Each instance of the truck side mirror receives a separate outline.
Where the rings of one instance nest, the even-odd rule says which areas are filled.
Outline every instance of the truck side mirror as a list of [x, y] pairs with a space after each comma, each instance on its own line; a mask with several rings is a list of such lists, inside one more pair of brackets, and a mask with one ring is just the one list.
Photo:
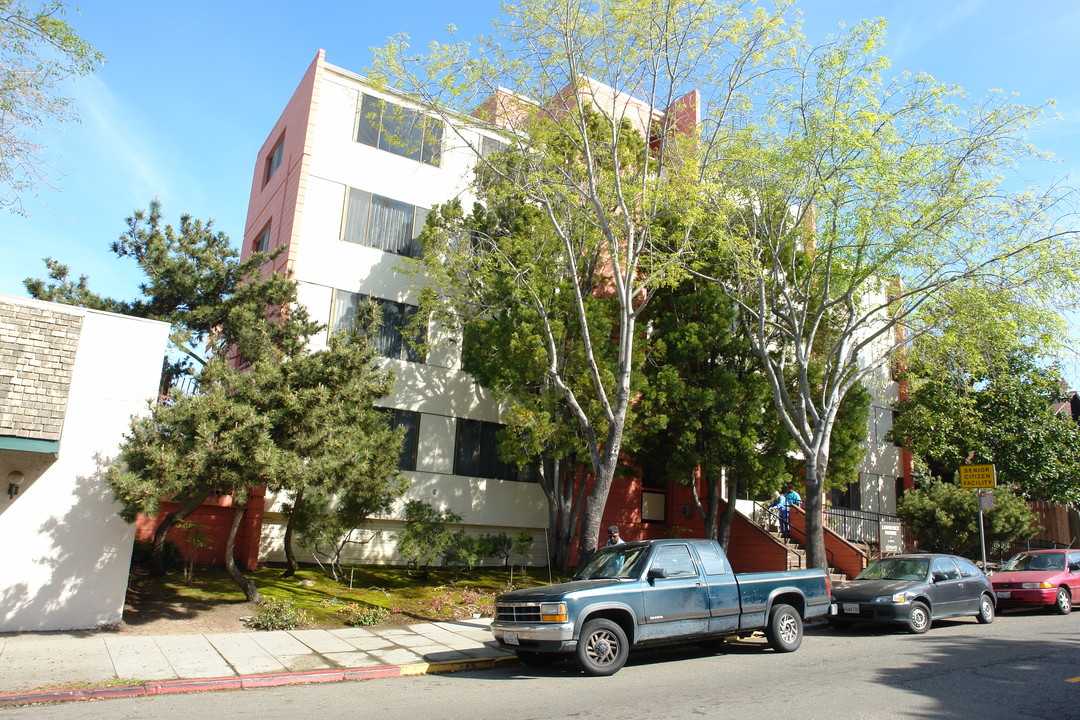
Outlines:
[[654, 567], [650, 568], [647, 574], [647, 578], [650, 582], [658, 578], [665, 578], [669, 576], [665, 568], [661, 567]]

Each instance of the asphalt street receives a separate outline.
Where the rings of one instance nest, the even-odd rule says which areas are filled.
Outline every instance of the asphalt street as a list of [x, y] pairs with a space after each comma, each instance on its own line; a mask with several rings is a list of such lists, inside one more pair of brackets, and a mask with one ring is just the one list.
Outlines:
[[826, 627], [811, 627], [801, 648], [793, 654], [774, 654], [761, 641], [737, 643], [715, 653], [697, 647], [633, 653], [629, 665], [611, 678], [584, 677], [570, 662], [540, 669], [517, 666], [484, 671], [327, 684], [74, 703], [0, 710], [0, 718], [109, 720], [213, 717], [306, 720], [376, 718], [380, 720], [552, 718], [627, 720], [666, 718], [814, 719], [879, 720], [896, 718], [977, 719], [1016, 718], [1062, 719], [1080, 717], [1080, 611], [1064, 617], [1038, 612], [1008, 613], [990, 625], [978, 625], [973, 618], [938, 622], [927, 635], [914, 636], [895, 629], [864, 626], [842, 633]]

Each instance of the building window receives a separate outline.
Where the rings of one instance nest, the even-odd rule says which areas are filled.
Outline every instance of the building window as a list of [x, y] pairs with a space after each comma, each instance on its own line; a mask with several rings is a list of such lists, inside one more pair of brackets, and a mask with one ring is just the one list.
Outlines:
[[264, 253], [268, 252], [270, 246], [271, 228], [271, 224], [268, 222], [264, 229], [258, 235], [253, 244], [253, 251], [256, 252]]
[[404, 435], [401, 452], [399, 456], [398, 469], [404, 471], [412, 471], [416, 470], [420, 413], [401, 409], [395, 409], [386, 411], [392, 428], [404, 428]]
[[529, 465], [519, 470], [516, 466], [501, 460], [497, 450], [498, 445], [497, 433], [506, 426], [500, 424], [458, 418], [456, 432], [454, 474], [464, 476], [524, 482], [537, 482], [539, 477], [536, 465]]
[[419, 110], [409, 109], [376, 97], [363, 94], [360, 101], [360, 110], [357, 126], [356, 141], [374, 147], [433, 166], [439, 166], [440, 162], [443, 127], [441, 120], [427, 116]]
[[281, 164], [283, 153], [284, 136], [279, 140], [267, 157], [266, 164], [266, 169], [264, 179], [264, 184], [269, 181]]
[[642, 506], [641, 517], [643, 522], [666, 522], [666, 494], [656, 492], [642, 491]]
[[418, 240], [429, 210], [353, 188], [347, 188], [340, 234], [340, 240], [368, 246], [388, 252], [410, 257], [419, 257], [423, 254]]
[[[409, 338], [410, 330], [407, 326], [419, 310], [417, 306], [335, 289], [333, 294], [329, 326], [332, 333], [352, 328], [355, 322], [357, 309], [361, 301], [373, 301], [381, 308], [382, 321], [374, 341], [377, 350], [384, 357], [422, 363], [424, 359], [420, 352], [414, 348]], [[420, 341], [424, 340], [423, 333]]]
[[488, 158], [497, 153], [504, 151], [508, 148], [508, 144], [502, 141], [486, 136], [482, 136], [480, 144], [480, 155], [484, 158]]

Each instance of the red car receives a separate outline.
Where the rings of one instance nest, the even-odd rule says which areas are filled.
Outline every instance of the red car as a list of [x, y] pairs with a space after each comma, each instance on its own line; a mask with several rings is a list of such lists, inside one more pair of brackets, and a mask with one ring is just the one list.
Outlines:
[[1080, 592], [1080, 550], [1040, 550], [1020, 553], [1009, 560], [1000, 572], [995, 573], [990, 577], [997, 599], [999, 608], [1026, 606], [1049, 606], [1059, 614], [1068, 614], [1071, 610], [1074, 600]]

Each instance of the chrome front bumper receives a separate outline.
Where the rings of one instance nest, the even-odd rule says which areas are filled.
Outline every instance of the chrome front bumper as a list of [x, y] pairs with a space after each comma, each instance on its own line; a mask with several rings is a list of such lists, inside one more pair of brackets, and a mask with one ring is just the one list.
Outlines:
[[[574, 623], [542, 623], [534, 624], [501, 622], [495, 621], [490, 627], [495, 639], [502, 644], [508, 647], [523, 646], [527, 648], [540, 644], [545, 647], [550, 647], [553, 643], [564, 647], [574, 639]], [[518, 643], [505, 642], [506, 633], [514, 633]]]

